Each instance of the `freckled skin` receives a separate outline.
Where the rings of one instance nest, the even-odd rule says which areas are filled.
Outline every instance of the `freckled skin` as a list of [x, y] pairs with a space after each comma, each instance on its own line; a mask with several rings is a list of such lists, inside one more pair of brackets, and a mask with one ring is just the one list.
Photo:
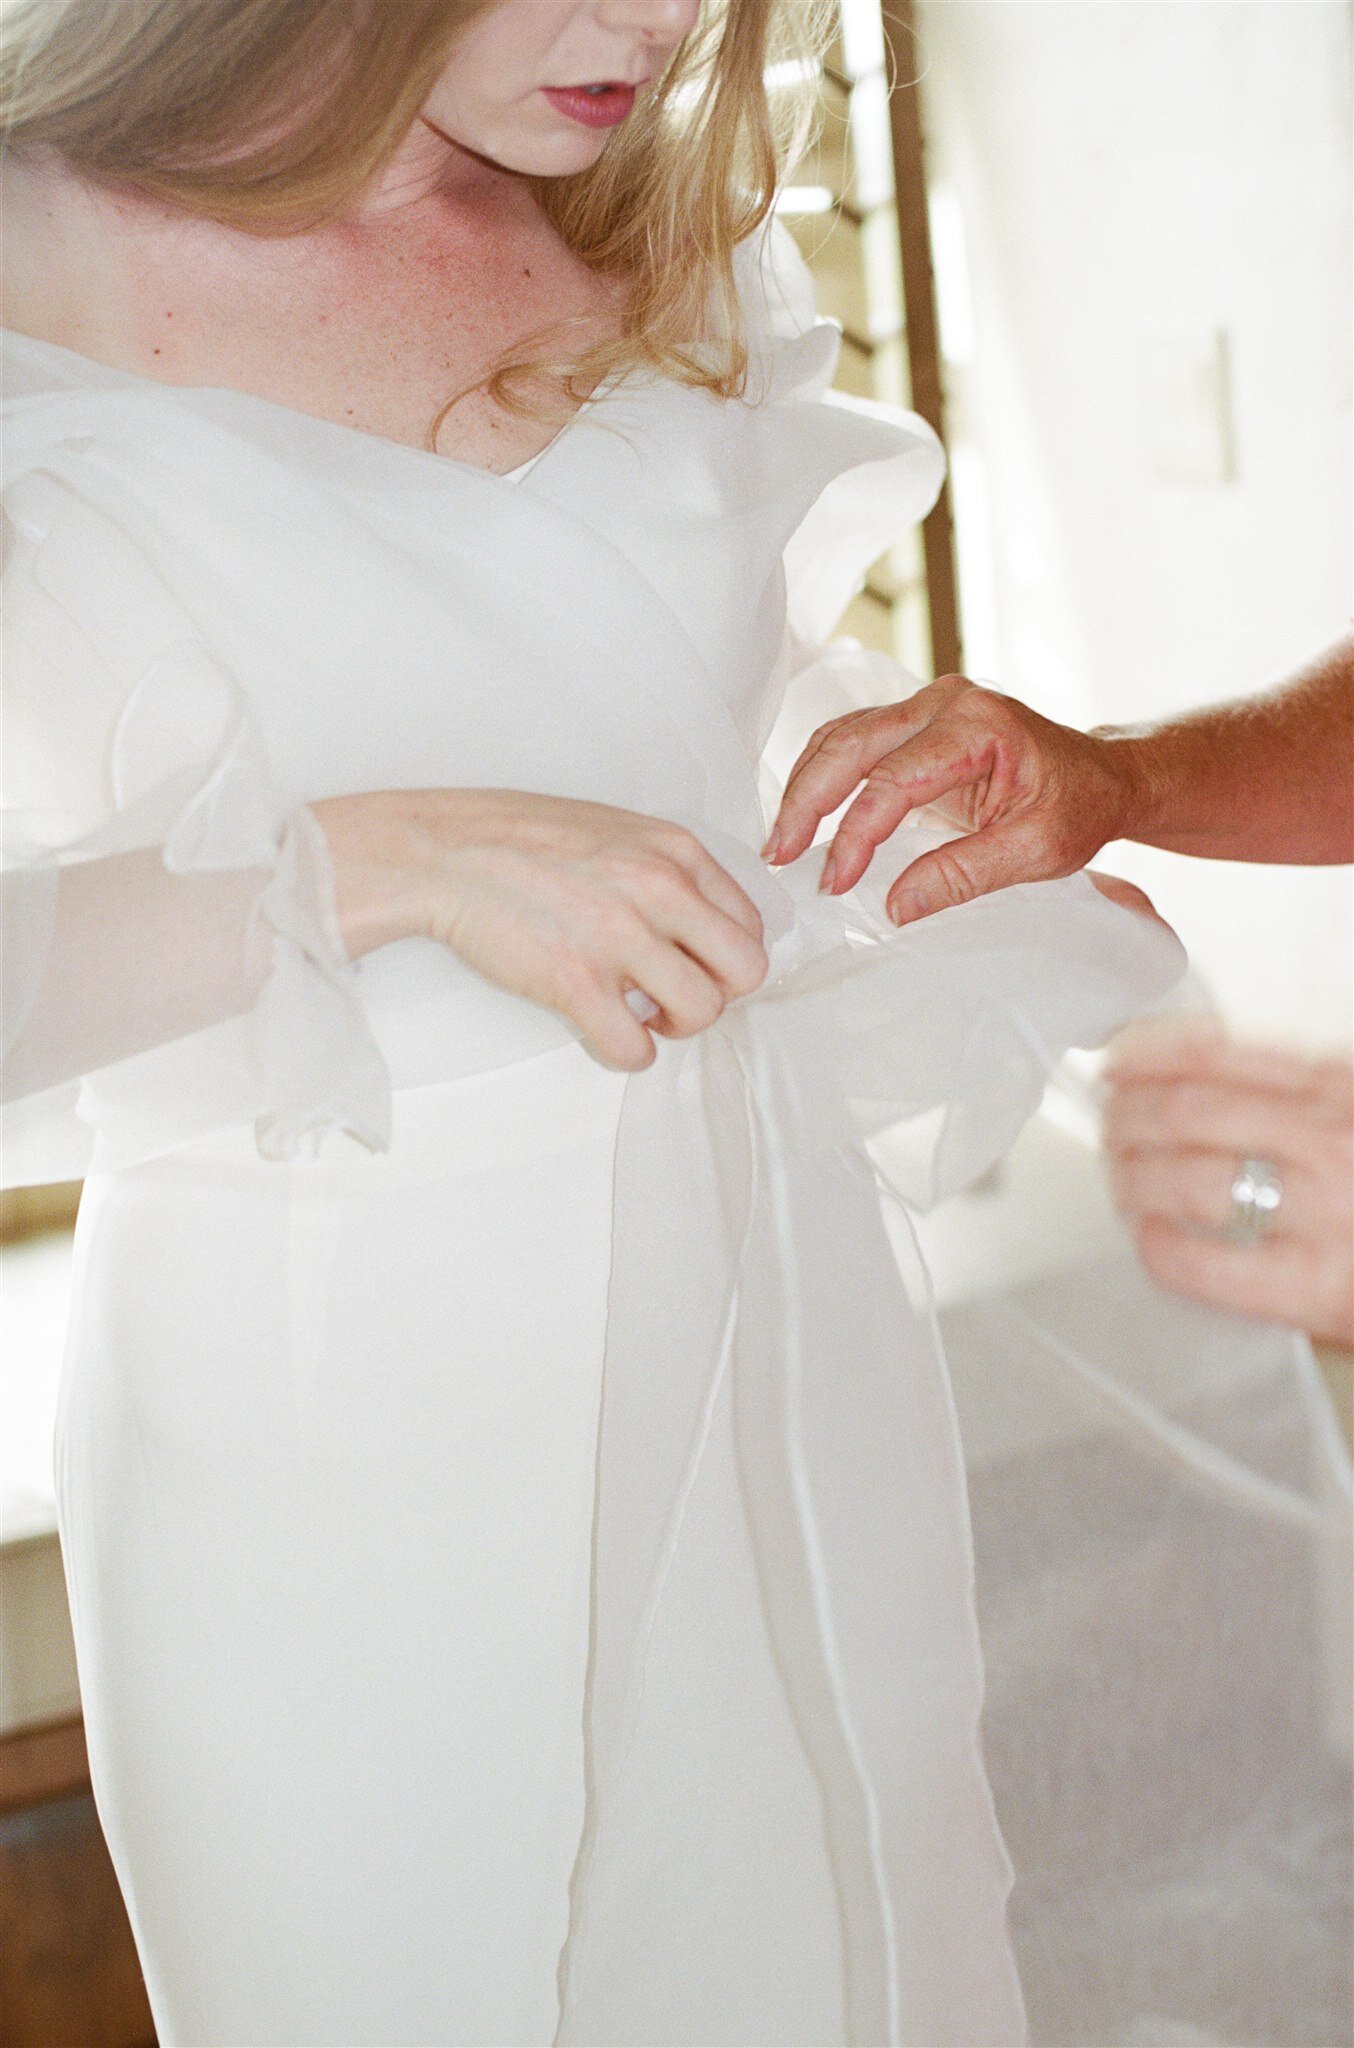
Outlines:
[[[264, 240], [209, 223], [183, 221], [154, 206], [87, 194], [64, 177], [46, 179], [40, 243], [49, 259], [55, 240], [72, 275], [98, 275], [102, 290], [84, 295], [78, 318], [36, 320], [22, 302], [6, 310], [6, 321], [123, 368], [178, 384], [222, 385], [420, 448], [438, 408], [503, 348], [564, 313], [585, 315], [589, 337], [605, 333], [615, 317], [610, 291], [537, 218], [502, 218], [440, 194], [373, 227], [342, 224], [306, 236]], [[441, 452], [500, 471], [516, 466], [550, 440], [558, 422], [517, 419], [475, 393], [452, 412], [438, 439]], [[9, 276], [23, 267], [23, 214], [34, 209], [17, 200], [9, 209]]]
[[[584, 170], [605, 147], [606, 134], [566, 121], [543, 100], [540, 85], [652, 77], [695, 20], [696, 0], [501, 0], [462, 42], [409, 137], [377, 184], [343, 219], [304, 234], [265, 238], [189, 217], [156, 202], [83, 184], [53, 157], [7, 160], [0, 173], [6, 222], [4, 323], [126, 370], [174, 384], [226, 386], [418, 448], [446, 400], [474, 381], [502, 351], [569, 319], [568, 344], [576, 349], [617, 330], [621, 287], [596, 276], [562, 243], [531, 196], [530, 176]], [[473, 392], [443, 421], [439, 452], [502, 473], [547, 445], [560, 421], [518, 418]]]

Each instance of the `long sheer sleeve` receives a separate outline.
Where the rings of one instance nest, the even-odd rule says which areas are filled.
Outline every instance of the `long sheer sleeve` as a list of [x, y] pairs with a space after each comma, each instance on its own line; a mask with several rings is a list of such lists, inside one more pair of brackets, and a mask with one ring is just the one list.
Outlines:
[[144, 552], [67, 481], [31, 470], [4, 491], [4, 659], [3, 1026], [4, 1171], [6, 1183], [69, 1177], [154, 1154], [202, 1133], [252, 1121], [264, 1156], [288, 1157], [336, 1125], [376, 1148], [389, 1141], [389, 1080], [355, 994], [333, 911], [327, 846], [314, 815], [275, 788], [245, 696], [207, 648]]

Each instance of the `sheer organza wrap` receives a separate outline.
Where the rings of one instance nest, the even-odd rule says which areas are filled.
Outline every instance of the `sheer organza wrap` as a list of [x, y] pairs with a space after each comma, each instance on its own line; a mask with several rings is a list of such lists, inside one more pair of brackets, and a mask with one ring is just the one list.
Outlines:
[[905, 825], [846, 899], [818, 896], [816, 852], [776, 879], [759, 866], [758, 766], [798, 743], [771, 731], [786, 686], [915, 687], [895, 663], [825, 639], [870, 561], [933, 502], [943, 462], [920, 420], [828, 394], [838, 332], [815, 318], [803, 268], [780, 230], [739, 253], [756, 360], [748, 405], [633, 375], [577, 418], [518, 485], [223, 391], [171, 391], [10, 336], [6, 424], [7, 660], [19, 735], [7, 761], [9, 1177], [102, 1173], [168, 1152], [272, 1159], [387, 1145], [393, 1101], [568, 1044], [561, 1020], [493, 989], [441, 948], [411, 940], [347, 964], [334, 929], [324, 844], [308, 804], [358, 788], [486, 785], [586, 796], [688, 823], [760, 900], [772, 949], [765, 987], [627, 1084], [620, 1118], [596, 1494], [586, 1727], [587, 1807], [559, 1972], [561, 2042], [758, 2041], [757, 2013], [738, 2007], [740, 1931], [776, 1919], [745, 1887], [783, 1770], [808, 1768], [821, 1806], [827, 1968], [842, 1973], [841, 2041], [1000, 2048], [1050, 2042], [1326, 2042], [1348, 2013], [1338, 1962], [1346, 1644], [1339, 1634], [1347, 1466], [1304, 1346], [1166, 1304], [1127, 1268], [954, 1312], [943, 1343], [909, 1218], [978, 1178], [1011, 1144], [1067, 1046], [1093, 1046], [1172, 987], [1184, 958], [1165, 929], [1108, 903], [1082, 878], [1013, 890], [895, 932], [882, 893], [936, 825]]

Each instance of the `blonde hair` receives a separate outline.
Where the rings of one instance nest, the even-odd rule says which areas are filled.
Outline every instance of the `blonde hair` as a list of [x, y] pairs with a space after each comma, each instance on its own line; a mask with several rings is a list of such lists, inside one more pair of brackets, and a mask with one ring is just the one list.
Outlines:
[[[90, 183], [126, 188], [204, 217], [259, 234], [294, 233], [340, 214], [394, 155], [447, 61], [458, 35], [492, 0], [4, 0], [0, 15], [0, 137], [9, 150], [45, 149]], [[733, 250], [769, 213], [777, 187], [810, 137], [817, 104], [817, 66], [834, 11], [829, 0], [705, 0], [697, 25], [590, 169], [571, 176], [531, 180], [543, 209], [570, 250], [618, 287], [620, 332], [600, 344], [570, 352], [559, 324], [541, 330], [486, 370], [473, 386], [520, 413], [573, 405], [598, 383], [639, 364], [728, 398], [744, 390], [748, 360], [734, 280]], [[429, 429], [430, 445], [464, 390], [448, 399]]]

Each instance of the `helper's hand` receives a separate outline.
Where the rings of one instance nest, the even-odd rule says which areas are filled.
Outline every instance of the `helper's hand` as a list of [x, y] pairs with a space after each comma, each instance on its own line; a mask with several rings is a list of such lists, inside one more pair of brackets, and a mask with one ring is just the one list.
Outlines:
[[930, 803], [970, 834], [918, 857], [895, 881], [886, 899], [890, 916], [901, 924], [1010, 884], [1067, 875], [1083, 867], [1107, 841], [1127, 831], [1138, 798], [1128, 751], [1103, 738], [1054, 724], [1016, 700], [957, 676], [945, 676], [899, 704], [849, 713], [815, 731], [791, 773], [764, 856], [777, 864], [794, 859], [811, 843], [821, 820], [858, 792], [836, 827], [822, 886], [840, 894], [860, 880], [874, 852], [913, 809]]
[[[1231, 1042], [1216, 1026], [1176, 1021], [1136, 1025], [1112, 1045], [1106, 1071], [1110, 1089], [1103, 1126], [1116, 1203], [1133, 1228], [1144, 1264], [1162, 1284], [1221, 1308], [1287, 1323], [1337, 1343], [1354, 1344], [1354, 1070], [1346, 1059], [1319, 1059]], [[1233, 1231], [1241, 1215], [1231, 1193], [1249, 1162], [1269, 1163], [1280, 1194], [1260, 1235], [1241, 1242]]]
[[[330, 844], [341, 930], [351, 958], [400, 936], [428, 936], [446, 945], [492, 982], [563, 1014], [599, 1062], [619, 1069], [642, 1070], [656, 1057], [651, 1033], [684, 1038], [713, 1025], [730, 999], [753, 992], [768, 971], [761, 916], [751, 899], [693, 835], [678, 825], [603, 805], [507, 790], [376, 792], [312, 805]], [[636, 992], [658, 1008], [642, 1022], [626, 997]]]

